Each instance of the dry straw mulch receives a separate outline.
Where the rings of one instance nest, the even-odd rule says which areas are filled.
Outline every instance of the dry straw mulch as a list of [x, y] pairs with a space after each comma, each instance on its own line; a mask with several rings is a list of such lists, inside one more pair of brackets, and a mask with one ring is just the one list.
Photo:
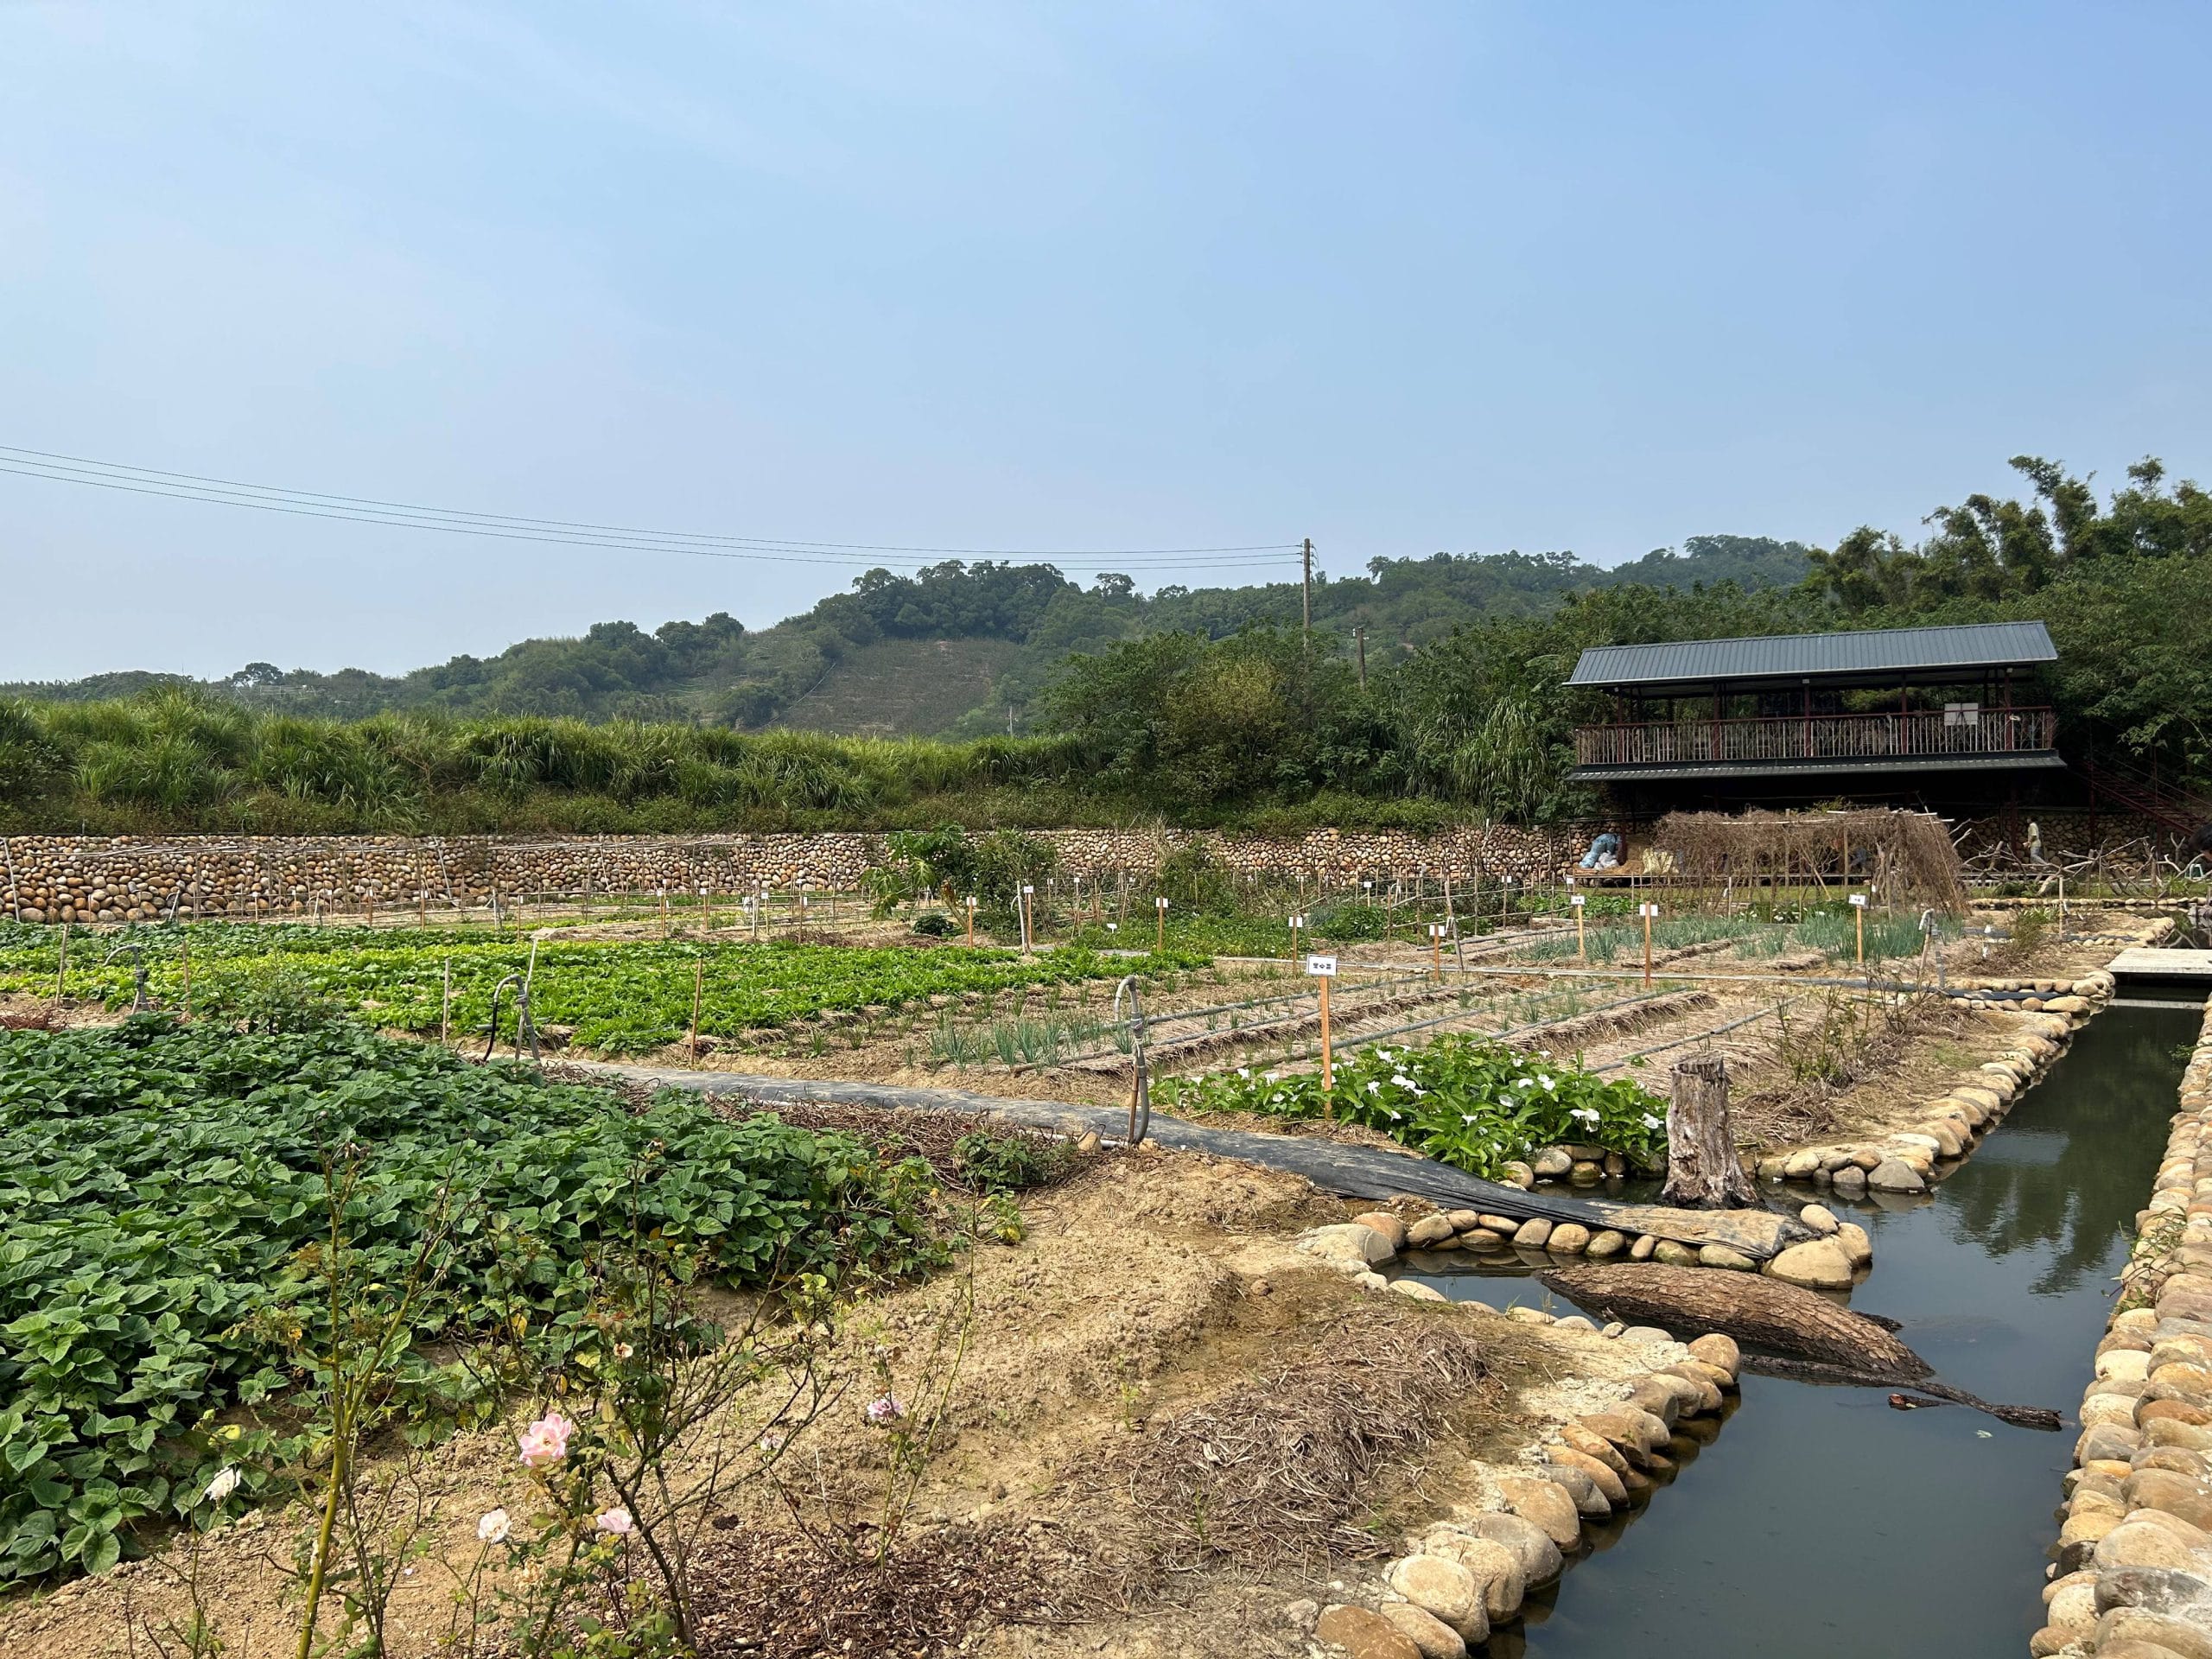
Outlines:
[[1472, 1331], [1418, 1306], [1389, 1306], [1388, 1298], [1303, 1338], [1293, 1353], [1259, 1376], [1185, 1409], [1147, 1436], [1127, 1475], [1131, 1500], [1166, 1567], [1184, 1572], [1226, 1563], [1256, 1567], [1335, 1554], [1364, 1558], [1378, 1553], [1377, 1539], [1357, 1523], [1373, 1510], [1381, 1472], [1427, 1448], [1455, 1414], [1496, 1392]]
[[1961, 912], [1967, 905], [1961, 861], [1945, 823], [1929, 813], [1871, 808], [1817, 812], [1672, 813], [1661, 820], [1652, 840], [1673, 856], [1681, 876], [1715, 886], [1726, 880], [1873, 880], [1887, 901]]

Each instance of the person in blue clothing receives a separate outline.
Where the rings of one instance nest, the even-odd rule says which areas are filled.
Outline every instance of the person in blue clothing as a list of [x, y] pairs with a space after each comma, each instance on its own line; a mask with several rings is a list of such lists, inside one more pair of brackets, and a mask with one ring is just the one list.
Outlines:
[[1597, 836], [1580, 863], [1579, 868], [1592, 871], [1615, 868], [1620, 865], [1624, 847], [1621, 838], [1612, 831], [1607, 830]]

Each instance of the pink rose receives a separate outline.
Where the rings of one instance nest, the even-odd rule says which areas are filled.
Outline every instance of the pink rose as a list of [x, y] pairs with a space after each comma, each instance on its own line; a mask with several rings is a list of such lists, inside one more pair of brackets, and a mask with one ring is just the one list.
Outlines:
[[529, 1425], [518, 1438], [520, 1459], [525, 1466], [535, 1468], [560, 1461], [565, 1457], [568, 1441], [576, 1426], [556, 1410]]

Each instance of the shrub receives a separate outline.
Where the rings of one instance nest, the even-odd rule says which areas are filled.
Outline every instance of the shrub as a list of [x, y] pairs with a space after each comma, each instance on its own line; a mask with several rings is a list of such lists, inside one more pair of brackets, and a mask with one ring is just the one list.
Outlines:
[[976, 1191], [988, 1193], [1005, 1193], [1049, 1185], [1066, 1176], [1077, 1160], [1073, 1146], [1065, 1140], [1030, 1134], [999, 1134], [978, 1130], [963, 1135], [954, 1145], [954, 1166], [960, 1178]]

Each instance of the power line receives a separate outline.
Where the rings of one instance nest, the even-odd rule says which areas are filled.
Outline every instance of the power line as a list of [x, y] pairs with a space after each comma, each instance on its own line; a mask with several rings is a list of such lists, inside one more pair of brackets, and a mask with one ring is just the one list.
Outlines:
[[[111, 491], [303, 517], [508, 540], [772, 562], [857, 566], [914, 562], [914, 556], [1113, 561], [1135, 567], [1205, 565], [1209, 568], [1279, 564], [1298, 543], [1143, 549], [992, 549], [861, 543], [667, 531], [442, 508], [372, 498], [347, 496], [156, 469], [0, 444], [0, 472]], [[893, 561], [840, 557], [844, 552], [871, 552], [907, 556]]]

